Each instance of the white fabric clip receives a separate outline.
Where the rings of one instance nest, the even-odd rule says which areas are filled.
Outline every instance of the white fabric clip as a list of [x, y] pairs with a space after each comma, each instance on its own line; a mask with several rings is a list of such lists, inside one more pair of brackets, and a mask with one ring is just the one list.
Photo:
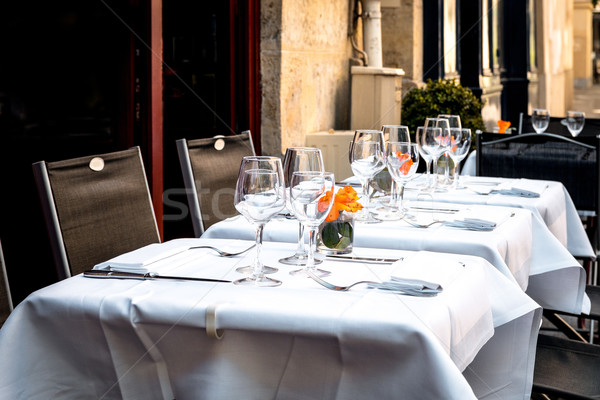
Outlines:
[[104, 166], [104, 160], [100, 157], [93, 157], [89, 163], [89, 168], [94, 171], [98, 171], [96, 172], [103, 170]]
[[216, 316], [217, 304], [212, 304], [207, 307], [206, 312], [205, 320], [206, 332], [209, 337], [219, 340], [223, 338], [224, 333], [224, 329], [217, 329], [216, 322]]

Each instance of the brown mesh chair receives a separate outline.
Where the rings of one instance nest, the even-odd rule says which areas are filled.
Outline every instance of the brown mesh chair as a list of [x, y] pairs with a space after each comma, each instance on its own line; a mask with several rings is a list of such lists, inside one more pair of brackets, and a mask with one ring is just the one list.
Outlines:
[[190, 140], [180, 139], [176, 142], [195, 236], [200, 237], [208, 227], [217, 222], [237, 214], [233, 201], [238, 173], [241, 161], [244, 156], [255, 155], [255, 152], [250, 131], [245, 131], [238, 135], [226, 136], [216, 136], [212, 138]]
[[5, 266], [1, 243], [0, 244], [0, 328], [13, 310], [13, 306], [9, 284]]
[[48, 163], [41, 161], [33, 164], [33, 171], [49, 233], [51, 245], [59, 279], [63, 279], [80, 273], [98, 263], [148, 244], [161, 242], [139, 146], [127, 150]]

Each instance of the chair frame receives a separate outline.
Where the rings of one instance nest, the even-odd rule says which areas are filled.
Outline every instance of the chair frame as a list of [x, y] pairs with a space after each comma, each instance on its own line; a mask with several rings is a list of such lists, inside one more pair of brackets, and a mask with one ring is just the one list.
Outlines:
[[[600, 187], [600, 137], [597, 136], [593, 138], [588, 136], [584, 138], [580, 137], [576, 138], [571, 138], [550, 133], [544, 133], [540, 134], [534, 133], [527, 133], [515, 135], [509, 135], [485, 132], [477, 131], [476, 138], [476, 148], [477, 152], [476, 167], [476, 175], [482, 175], [482, 147], [503, 143], [516, 142], [524, 142], [530, 138], [534, 140], [542, 140], [546, 139], [550, 141], [561, 142], [566, 142], [587, 149], [596, 150], [596, 165], [598, 170], [596, 182], [596, 188]], [[587, 216], [596, 217], [600, 215], [600, 190], [596, 189], [595, 208], [592, 210], [578, 210], [582, 216]], [[594, 242], [595, 250], [598, 248], [598, 244]], [[484, 136], [486, 136], [490, 139], [484, 141]]]
[[[202, 217], [201, 207], [190, 158], [189, 154], [188, 141], [187, 139], [178, 139], [176, 143], [187, 198], [195, 237], [199, 237], [204, 233], [205, 229], [204, 223]], [[251, 146], [252, 155], [256, 155], [251, 133], [249, 130], [245, 130], [238, 135], [247, 135]], [[218, 135], [211, 138], [212, 139], [224, 138], [226, 136]]]
[[[6, 293], [8, 306], [10, 313], [14, 308], [11, 292], [10, 290], [10, 286], [6, 269], [6, 266], [4, 258], [2, 246], [0, 241], [0, 269], [1, 267], [0, 273], [2, 274]], [[0, 327], [2, 325], [1, 321], [0, 323]]]
[[[59, 217], [51, 185], [46, 161], [39, 161], [32, 164], [34, 178], [41, 201], [41, 205], [48, 233], [54, 261], [56, 267], [59, 280], [65, 279], [71, 277], [72, 275], [66, 247], [61, 230]], [[140, 163], [142, 163], [142, 169], [148, 195], [148, 199], [155, 225], [157, 238], [160, 240], [160, 232], [159, 232], [151, 196], [143, 163], [139, 146], [135, 146], [131, 149], [136, 149], [138, 153]], [[93, 158], [93, 155], [86, 157]]]

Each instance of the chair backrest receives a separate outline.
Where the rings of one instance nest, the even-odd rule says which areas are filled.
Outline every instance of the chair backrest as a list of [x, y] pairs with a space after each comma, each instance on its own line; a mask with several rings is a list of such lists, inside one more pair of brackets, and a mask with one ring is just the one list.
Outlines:
[[0, 328], [13, 310], [13, 304], [4, 260], [1, 242], [0, 245]]
[[[566, 121], [564, 117], [551, 117], [549, 124], [544, 133], [550, 133], [570, 138], [573, 138], [566, 125]], [[586, 118], [583, 130], [580, 133], [576, 138], [593, 137], [600, 135], [600, 119]], [[518, 130], [518, 134], [527, 133], [535, 133], [531, 121], [531, 116], [521, 112]]]
[[77, 274], [117, 255], [130, 251], [148, 244], [161, 242], [139, 146], [127, 150], [48, 163], [41, 161], [33, 164], [33, 171], [49, 233], [52, 249], [59, 278], [63, 279]]
[[513, 178], [525, 178], [557, 181], [562, 182], [568, 191], [578, 211], [588, 211], [597, 216], [600, 202], [598, 186], [600, 181], [600, 143], [597, 137], [583, 137], [571, 138], [553, 134], [534, 134], [507, 135], [484, 132], [480, 132], [476, 135], [477, 165], [477, 175]]
[[244, 156], [256, 155], [250, 131], [245, 131], [237, 135], [190, 140], [180, 139], [176, 142], [195, 236], [200, 237], [208, 227], [217, 222], [237, 214], [233, 201], [238, 174], [241, 161]]

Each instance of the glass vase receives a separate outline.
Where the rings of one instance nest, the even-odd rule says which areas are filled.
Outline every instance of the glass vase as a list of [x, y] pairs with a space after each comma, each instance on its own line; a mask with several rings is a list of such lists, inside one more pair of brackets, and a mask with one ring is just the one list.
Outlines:
[[321, 224], [318, 231], [317, 242], [317, 252], [325, 254], [347, 254], [352, 252], [354, 233], [354, 214], [349, 212], [340, 211], [337, 219], [333, 221], [326, 221]]

